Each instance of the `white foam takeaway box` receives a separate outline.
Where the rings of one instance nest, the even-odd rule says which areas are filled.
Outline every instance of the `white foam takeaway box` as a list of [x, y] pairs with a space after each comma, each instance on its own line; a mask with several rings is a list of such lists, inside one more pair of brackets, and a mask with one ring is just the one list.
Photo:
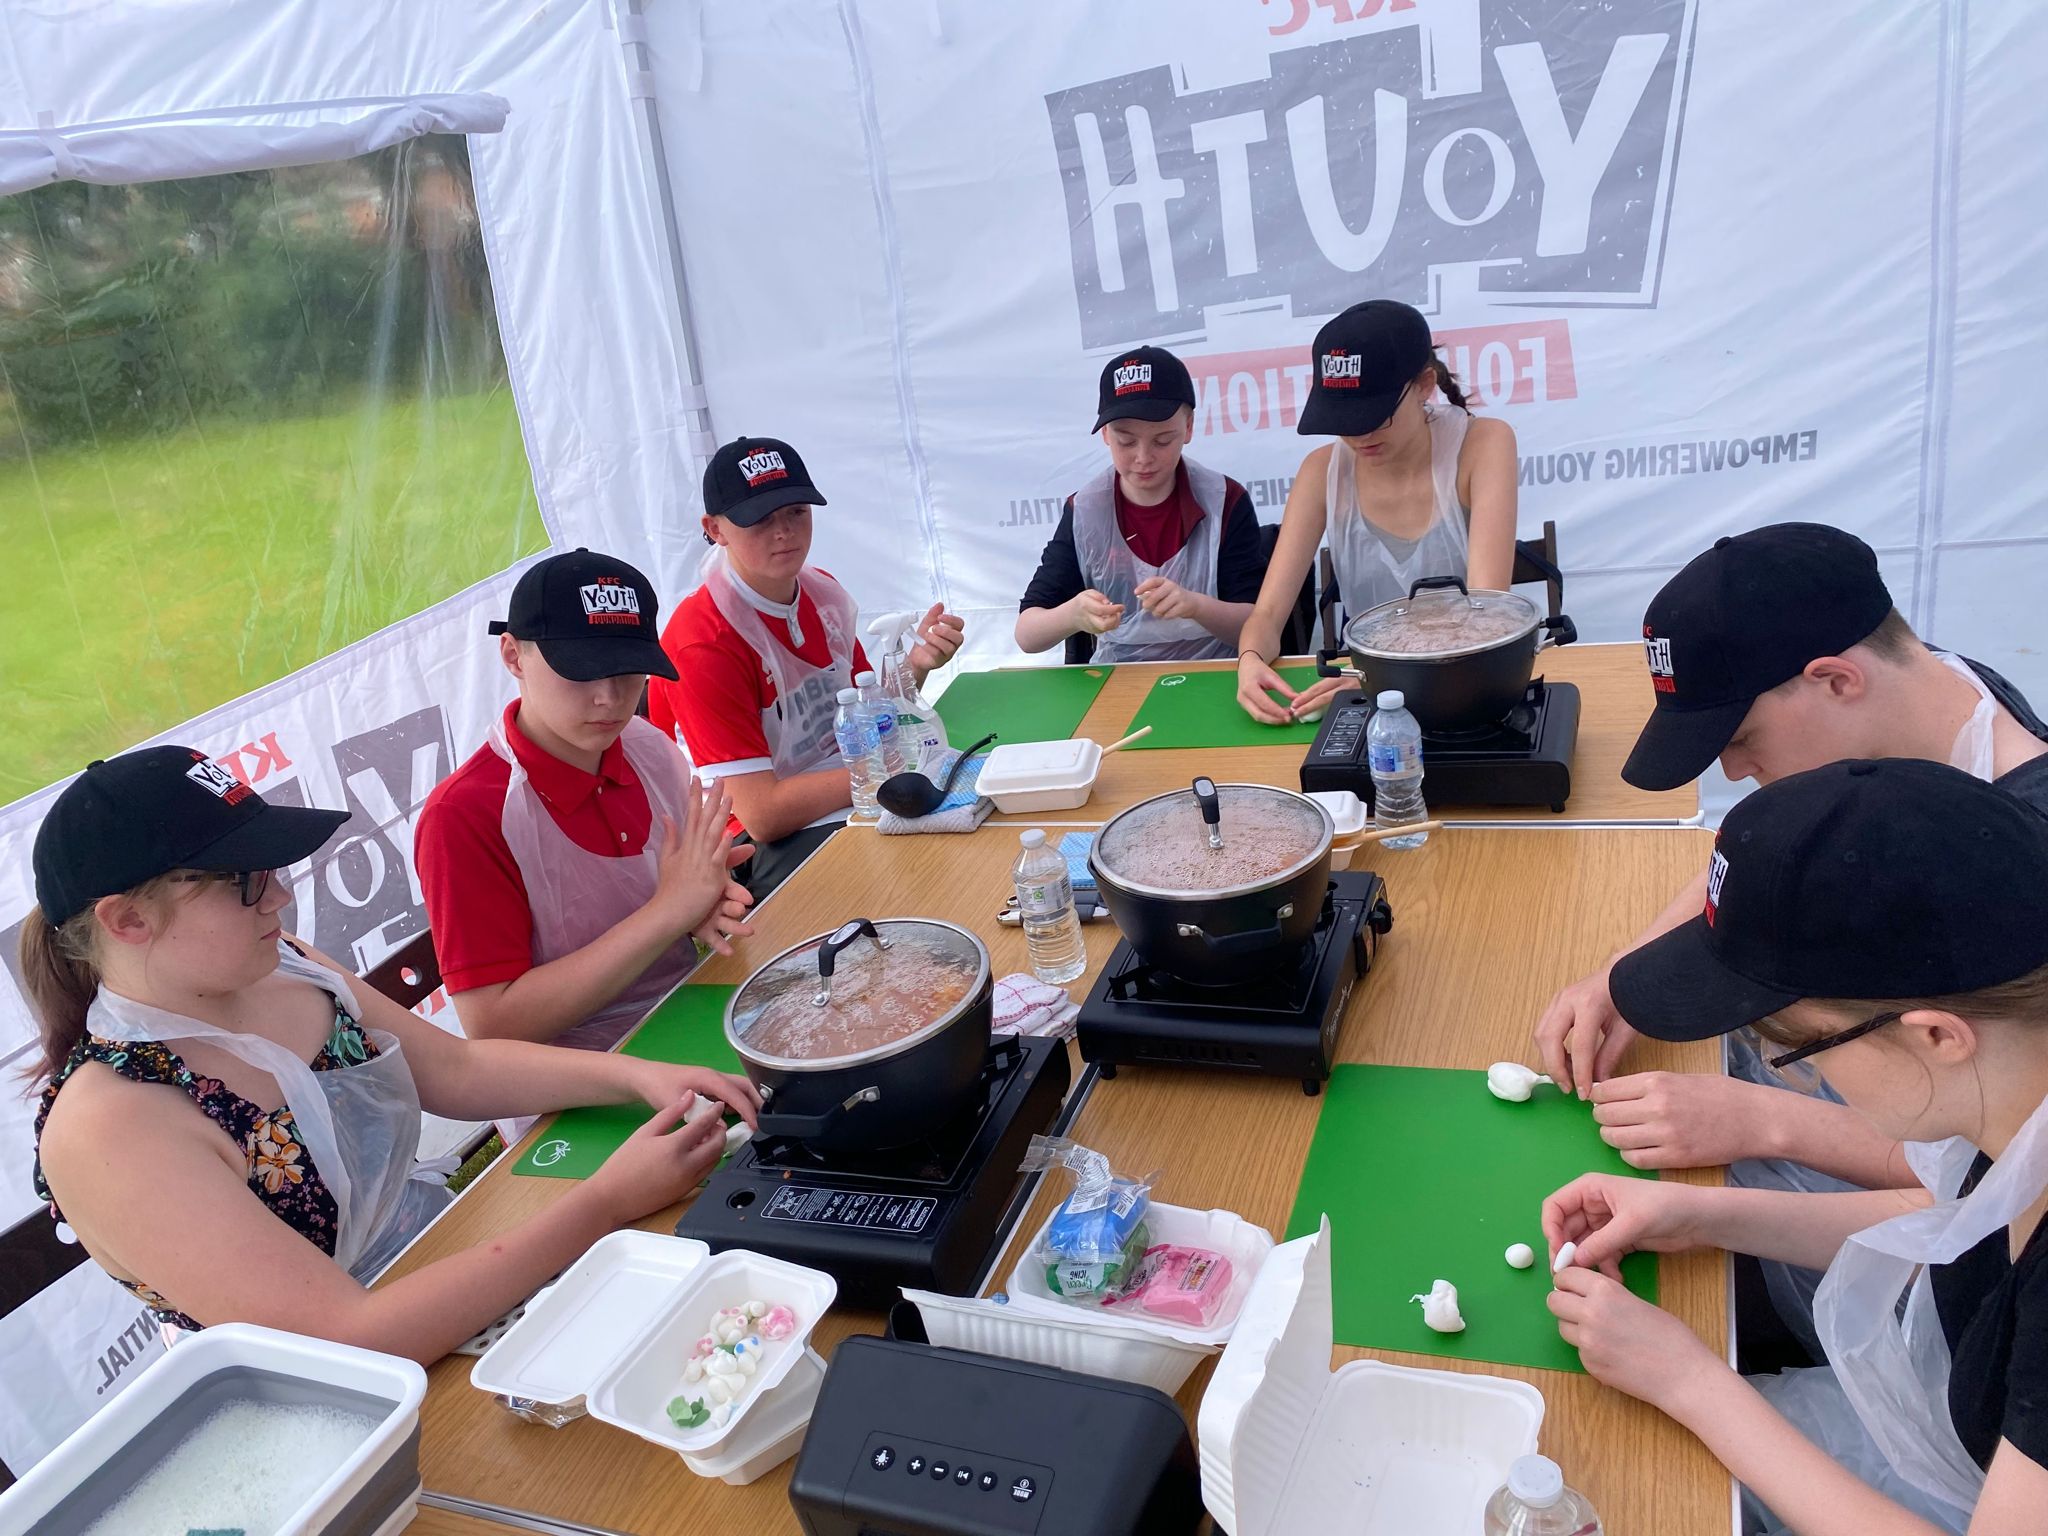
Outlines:
[[[836, 1298], [836, 1280], [823, 1273], [739, 1249], [713, 1257], [702, 1241], [626, 1229], [607, 1235], [530, 1303], [524, 1315], [474, 1364], [472, 1385], [512, 1402], [517, 1412], [549, 1422], [563, 1423], [583, 1412], [677, 1452], [694, 1472], [735, 1484], [748, 1483], [797, 1453], [824, 1376], [824, 1362], [807, 1348], [810, 1331]], [[666, 1403], [685, 1391], [681, 1372], [712, 1311], [752, 1296], [788, 1304], [797, 1312], [797, 1331], [771, 1349], [753, 1386], [727, 1425], [681, 1431], [666, 1418]], [[553, 1414], [533, 1413], [532, 1405], [546, 1406]]]
[[962, 1298], [904, 1288], [901, 1294], [919, 1308], [930, 1344], [1031, 1362], [1138, 1384], [1174, 1395], [1201, 1361], [1216, 1353], [1215, 1346], [1188, 1342], [1121, 1324], [1108, 1315], [1098, 1317], [1079, 1307], [1068, 1307], [1066, 1316], [1038, 1314], [994, 1298]]
[[992, 749], [978, 779], [978, 793], [991, 799], [998, 811], [1008, 815], [1078, 808], [1089, 800], [1102, 758], [1101, 745], [1092, 739], [1076, 738], [1064, 740], [1001, 744]]
[[1539, 1391], [1522, 1381], [1358, 1360], [1331, 1371], [1333, 1316], [1327, 1217], [1317, 1233], [1276, 1247], [1260, 1272], [1198, 1409], [1198, 1438], [1204, 1503], [1231, 1536], [1270, 1536], [1311, 1531], [1342, 1531], [1348, 1536], [1411, 1536], [1420, 1532], [1479, 1532], [1485, 1504], [1517, 1457], [1535, 1453], [1545, 1405]]
[[62, 1536], [89, 1529], [145, 1477], [162, 1465], [217, 1409], [240, 1402], [338, 1409], [363, 1416], [370, 1424], [358, 1446], [276, 1526], [247, 1536], [393, 1536], [415, 1518], [419, 1492], [419, 1412], [426, 1388], [426, 1374], [417, 1363], [394, 1356], [248, 1324], [221, 1324], [184, 1339], [151, 1365], [130, 1387], [0, 1496], [0, 1531]]

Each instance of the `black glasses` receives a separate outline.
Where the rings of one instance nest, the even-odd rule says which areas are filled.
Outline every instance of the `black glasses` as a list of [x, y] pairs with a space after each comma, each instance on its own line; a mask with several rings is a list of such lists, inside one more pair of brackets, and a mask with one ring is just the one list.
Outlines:
[[1840, 1045], [1857, 1039], [1903, 1017], [1903, 1012], [1894, 1011], [1881, 1013], [1850, 1028], [1822, 1036], [1795, 1050], [1768, 1058], [1768, 1064], [1772, 1070], [1779, 1071]]
[[225, 871], [195, 872], [172, 876], [172, 883], [204, 883], [219, 882], [236, 884], [243, 907], [254, 907], [267, 891], [273, 871], [265, 869], [253, 871]]

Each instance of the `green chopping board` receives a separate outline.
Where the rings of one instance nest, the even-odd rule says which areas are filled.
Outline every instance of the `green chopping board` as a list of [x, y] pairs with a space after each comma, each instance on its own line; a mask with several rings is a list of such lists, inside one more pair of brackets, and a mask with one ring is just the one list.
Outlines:
[[[724, 1013], [735, 986], [684, 984], [658, 1005], [620, 1050], [622, 1054], [666, 1063], [704, 1066], [736, 1074], [742, 1065], [723, 1034]], [[511, 1171], [518, 1175], [579, 1179], [587, 1177], [653, 1114], [652, 1109], [639, 1103], [580, 1107], [562, 1111]]]
[[[1253, 719], [1237, 701], [1237, 673], [1233, 670], [1218, 671], [1166, 672], [1155, 680], [1124, 734], [1151, 725], [1153, 733], [1123, 750], [1194, 749], [1311, 743], [1319, 726], [1314, 722], [1274, 726]], [[1296, 666], [1277, 669], [1292, 688], [1301, 689], [1316, 681], [1315, 668]]]
[[1110, 674], [1109, 667], [1047, 667], [1002, 669], [964, 674], [953, 679], [935, 705], [953, 746], [963, 749], [989, 733], [996, 733], [1000, 744], [1071, 739]]
[[[1543, 1084], [1525, 1104], [1494, 1099], [1481, 1072], [1357, 1065], [1333, 1069], [1286, 1233], [1291, 1238], [1315, 1232], [1323, 1212], [1331, 1220], [1335, 1339], [1341, 1344], [1582, 1373], [1578, 1352], [1562, 1340], [1545, 1302], [1550, 1284], [1540, 1212], [1543, 1199], [1583, 1172], [1603, 1172], [1642, 1177], [1600, 1139], [1590, 1106]], [[1439, 1277], [1457, 1286], [1465, 1331], [1442, 1335], [1424, 1326], [1418, 1296]], [[1653, 1303], [1657, 1292], [1655, 1254], [1633, 1254], [1621, 1266], [1628, 1288]], [[1502, 1256], [1514, 1242], [1527, 1242], [1537, 1254], [1530, 1270], [1515, 1270]]]

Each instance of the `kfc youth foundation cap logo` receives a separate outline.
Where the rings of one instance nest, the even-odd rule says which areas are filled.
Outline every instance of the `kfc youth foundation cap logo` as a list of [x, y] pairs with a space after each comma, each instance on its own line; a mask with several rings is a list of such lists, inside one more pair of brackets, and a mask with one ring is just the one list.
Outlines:
[[1114, 372], [1114, 392], [1118, 396], [1149, 391], [1153, 376], [1152, 364], [1141, 362], [1127, 362], [1117, 367]]
[[601, 577], [597, 581], [579, 586], [580, 601], [587, 620], [590, 624], [639, 624], [642, 612], [638, 591], [616, 577]]
[[1648, 665], [1655, 692], [1671, 694], [1677, 692], [1672, 657], [1672, 644], [1671, 639], [1655, 637], [1645, 626], [1644, 643]]
[[238, 804], [254, 792], [214, 760], [195, 754], [195, 761], [186, 771], [186, 777], [229, 805]]
[[1350, 354], [1340, 351], [1334, 351], [1321, 358], [1321, 380], [1325, 388], [1338, 388], [1355, 389], [1360, 387], [1362, 376], [1362, 357], [1358, 354]]
[[1711, 857], [1706, 898], [1703, 915], [1709, 926], [1714, 926], [1717, 920], [1724, 882], [1729, 868], [1729, 860], [1716, 848]]
[[782, 453], [774, 450], [761, 450], [740, 458], [737, 467], [751, 489], [776, 480], [786, 479], [788, 474]]

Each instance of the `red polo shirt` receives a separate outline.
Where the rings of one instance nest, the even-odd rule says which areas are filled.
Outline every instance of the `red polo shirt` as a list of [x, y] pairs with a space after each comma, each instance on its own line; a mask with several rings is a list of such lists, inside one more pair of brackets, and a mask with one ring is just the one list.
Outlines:
[[[511, 981], [533, 968], [531, 911], [525, 885], [501, 828], [511, 767], [487, 742], [430, 793], [415, 830], [415, 859], [445, 985], [451, 994]], [[643, 851], [653, 822], [650, 801], [617, 740], [605, 750], [596, 773], [588, 773], [545, 752], [518, 729], [516, 699], [505, 711], [506, 734], [513, 752], [555, 823], [577, 846], [596, 854], [631, 856]]]

